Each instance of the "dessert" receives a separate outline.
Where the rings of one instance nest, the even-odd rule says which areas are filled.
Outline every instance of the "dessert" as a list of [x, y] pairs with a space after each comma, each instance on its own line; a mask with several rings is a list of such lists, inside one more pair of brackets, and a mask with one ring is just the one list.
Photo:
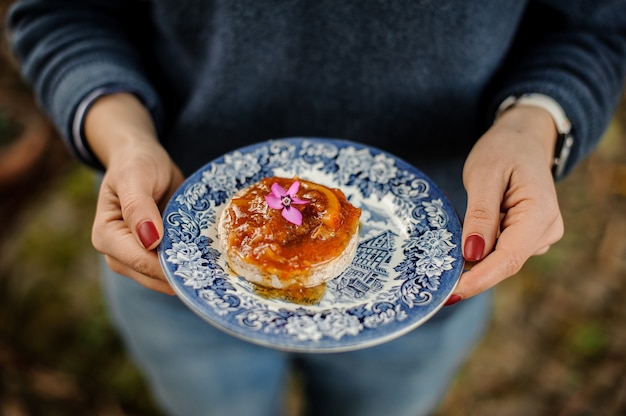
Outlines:
[[262, 180], [236, 193], [226, 205], [218, 222], [218, 236], [231, 270], [253, 283], [270, 288], [282, 289], [294, 286], [305, 287], [317, 286], [339, 275], [351, 262], [356, 252], [361, 210], [350, 203], [341, 190], [296, 178], [269, 177]]

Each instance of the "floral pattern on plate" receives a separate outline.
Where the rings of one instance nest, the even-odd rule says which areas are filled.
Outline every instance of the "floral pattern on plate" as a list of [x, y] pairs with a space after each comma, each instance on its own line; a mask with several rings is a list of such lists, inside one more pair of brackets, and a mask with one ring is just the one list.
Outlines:
[[[164, 212], [165, 235], [157, 252], [166, 276], [178, 295], [190, 309], [218, 328], [252, 342], [282, 350], [307, 352], [344, 351], [367, 347], [391, 340], [421, 325], [439, 310], [456, 285], [463, 267], [460, 245], [461, 228], [459, 219], [441, 191], [417, 169], [388, 153], [356, 143], [332, 139], [299, 138], [268, 141], [234, 151], [206, 165], [186, 180], [170, 201]], [[353, 204], [362, 209], [359, 243], [355, 259], [343, 273], [327, 283], [322, 297], [303, 304], [264, 296], [256, 287], [232, 272], [220, 251], [216, 223], [225, 204], [235, 192], [267, 176], [297, 177], [341, 189]]]

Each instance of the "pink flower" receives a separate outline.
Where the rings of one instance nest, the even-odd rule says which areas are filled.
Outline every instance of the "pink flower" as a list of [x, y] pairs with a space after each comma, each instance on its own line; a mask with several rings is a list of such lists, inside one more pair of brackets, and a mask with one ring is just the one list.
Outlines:
[[300, 199], [295, 196], [300, 186], [300, 181], [294, 181], [286, 192], [276, 181], [271, 187], [272, 193], [264, 197], [269, 206], [274, 209], [281, 209], [283, 218], [296, 225], [301, 225], [302, 221], [302, 215], [300, 211], [294, 207], [292, 207], [292, 204], [306, 204], [310, 202], [308, 201]]

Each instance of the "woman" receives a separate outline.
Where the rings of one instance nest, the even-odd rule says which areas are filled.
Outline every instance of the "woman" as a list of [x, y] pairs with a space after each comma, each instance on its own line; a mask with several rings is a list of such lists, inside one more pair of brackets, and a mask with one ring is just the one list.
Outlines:
[[[25, 0], [14, 5], [9, 20], [13, 45], [25, 75], [78, 159], [104, 172], [93, 229], [93, 244], [106, 258], [104, 286], [113, 317], [128, 346], [149, 379], [157, 400], [170, 414], [278, 414], [288, 366], [298, 365], [306, 379], [307, 409], [313, 414], [425, 414], [435, 408], [452, 376], [478, 338], [488, 317], [489, 288], [516, 273], [530, 256], [544, 253], [564, 233], [554, 183], [594, 148], [610, 118], [622, 90], [626, 67], [626, 3], [606, 1], [490, 1], [413, 2], [247, 1], [167, 1]], [[422, 170], [446, 190], [464, 218], [463, 254], [475, 266], [463, 275], [446, 308], [424, 326], [386, 345], [350, 353], [295, 355], [249, 345], [208, 327], [171, 295], [154, 250], [164, 234], [159, 210], [185, 177], [213, 158], [244, 145], [267, 139], [293, 136], [339, 137], [370, 144], [401, 156]]]

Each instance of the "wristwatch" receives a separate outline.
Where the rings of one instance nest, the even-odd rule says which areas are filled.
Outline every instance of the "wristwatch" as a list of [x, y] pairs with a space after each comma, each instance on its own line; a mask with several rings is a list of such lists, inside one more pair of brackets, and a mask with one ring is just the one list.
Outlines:
[[555, 147], [554, 158], [552, 168], [552, 173], [555, 178], [560, 177], [563, 172], [567, 160], [569, 156], [574, 142], [574, 138], [571, 134], [571, 124], [564, 111], [560, 105], [552, 98], [543, 94], [533, 93], [529, 93], [518, 96], [509, 96], [499, 106], [496, 114], [496, 118], [507, 110], [516, 105], [523, 104], [542, 108], [550, 114], [555, 123], [558, 135]]

